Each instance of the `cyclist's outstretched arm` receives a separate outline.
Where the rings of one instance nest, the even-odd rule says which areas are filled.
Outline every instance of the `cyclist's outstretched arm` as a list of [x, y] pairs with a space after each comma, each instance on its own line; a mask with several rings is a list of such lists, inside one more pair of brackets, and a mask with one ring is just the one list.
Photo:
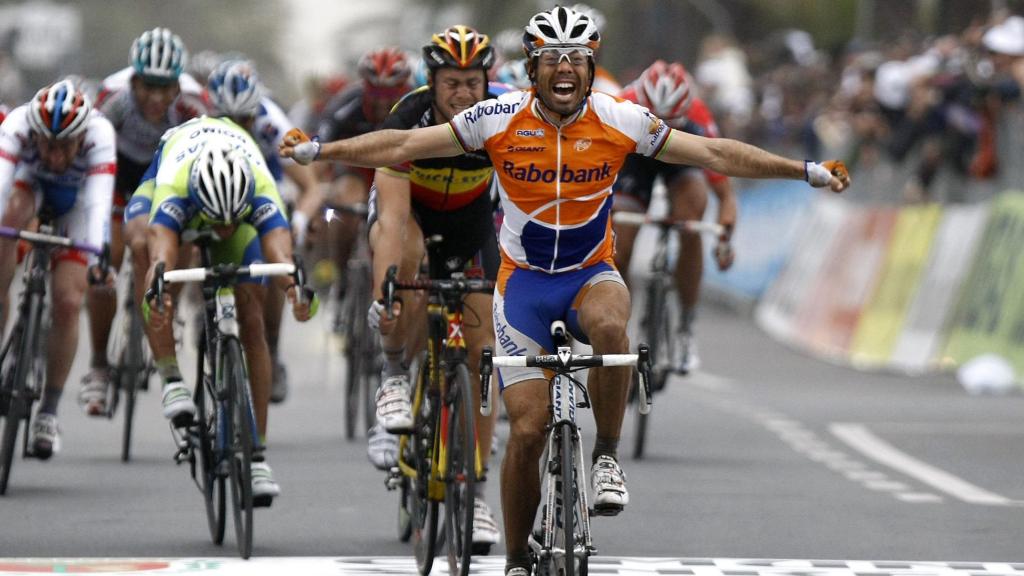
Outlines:
[[666, 162], [679, 164], [698, 165], [729, 176], [748, 178], [778, 178], [808, 180], [815, 186], [829, 186], [834, 192], [840, 192], [849, 186], [850, 180], [845, 171], [841, 177], [829, 176], [828, 180], [814, 178], [816, 174], [808, 174], [808, 167], [804, 161], [785, 158], [748, 144], [734, 140], [723, 138], [706, 138], [673, 129], [658, 159]]
[[373, 168], [388, 166], [415, 159], [456, 156], [464, 153], [448, 124], [405, 130], [380, 130], [352, 138], [322, 143], [302, 143], [303, 135], [290, 131], [284, 138], [279, 150], [282, 156], [295, 158], [300, 163], [308, 163], [313, 160], [335, 160], [346, 164]]

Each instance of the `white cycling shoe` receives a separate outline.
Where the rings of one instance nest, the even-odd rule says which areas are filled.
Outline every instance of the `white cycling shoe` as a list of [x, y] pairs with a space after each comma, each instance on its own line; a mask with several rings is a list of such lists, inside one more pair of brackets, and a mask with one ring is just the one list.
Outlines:
[[591, 484], [595, 494], [594, 503], [594, 509], [600, 513], [613, 515], [622, 510], [629, 501], [629, 496], [625, 483], [625, 475], [615, 458], [605, 455], [600, 455], [591, 467]]
[[403, 374], [386, 377], [376, 393], [376, 414], [377, 422], [387, 431], [393, 433], [406, 433], [411, 432], [413, 425], [412, 411], [410, 397], [410, 387], [408, 375]]

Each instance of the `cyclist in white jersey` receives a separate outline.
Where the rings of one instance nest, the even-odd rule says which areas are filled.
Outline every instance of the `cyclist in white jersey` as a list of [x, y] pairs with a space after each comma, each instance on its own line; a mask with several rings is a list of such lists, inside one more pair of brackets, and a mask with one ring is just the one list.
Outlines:
[[[30, 102], [13, 110], [0, 127], [0, 225], [24, 230], [37, 216], [50, 221], [57, 233], [99, 247], [108, 242], [111, 204], [116, 163], [115, 134], [109, 121], [100, 114], [92, 113], [89, 99], [69, 81], [65, 80], [39, 90]], [[48, 355], [45, 387], [31, 434], [31, 443], [36, 456], [46, 460], [59, 449], [57, 406], [77, 350], [79, 313], [87, 290], [87, 265], [96, 279], [107, 279], [106, 270], [101, 271], [97, 256], [64, 249], [55, 255], [51, 278], [52, 306], [52, 326], [47, 336]], [[14, 241], [4, 238], [0, 243], [0, 298], [4, 318], [0, 328], [6, 323], [9, 288], [13, 277], [16, 254]]]
[[[97, 107], [112, 123], [117, 134], [117, 164], [111, 222], [111, 266], [119, 270], [123, 259], [125, 246], [131, 246], [135, 276], [140, 279], [148, 267], [146, 240], [147, 221], [149, 204], [138, 199], [129, 211], [130, 198], [140, 182], [164, 133], [169, 129], [205, 112], [199, 85], [181, 72], [187, 61], [187, 52], [180, 38], [164, 27], [144, 32], [134, 41], [130, 51], [132, 65], [104, 80]], [[110, 287], [96, 286], [89, 290], [88, 303], [92, 347], [91, 368], [82, 380], [78, 401], [85, 412], [93, 416], [105, 416], [110, 367], [107, 350], [110, 331], [116, 311], [116, 294]], [[144, 287], [136, 285], [135, 301], [140, 302]]]
[[[208, 94], [214, 113], [229, 117], [249, 132], [262, 152], [268, 168], [279, 184], [286, 175], [299, 189], [297, 201], [289, 216], [296, 246], [302, 246], [310, 222], [319, 209], [322, 200], [316, 175], [312, 168], [278, 156], [276, 152], [285, 133], [294, 126], [278, 105], [265, 94], [254, 64], [248, 60], [236, 59], [222, 62], [210, 73], [207, 86]], [[283, 292], [272, 290], [267, 292], [267, 300], [264, 309], [264, 324], [273, 367], [271, 402], [278, 403], [285, 401], [288, 391], [287, 370], [277, 354], [284, 300]]]
[[[729, 176], [798, 179], [839, 192], [850, 186], [850, 179], [841, 163], [790, 160], [731, 139], [710, 139], [673, 130], [643, 107], [591, 89], [600, 36], [589, 17], [562, 6], [534, 15], [522, 36], [534, 87], [529, 92], [512, 92], [481, 102], [453, 117], [449, 124], [404, 130], [384, 130], [346, 140], [320, 143], [289, 133], [280, 152], [299, 161], [336, 160], [363, 166], [386, 166], [413, 159], [452, 156], [479, 149], [487, 150], [493, 164], [505, 214], [500, 235], [502, 259], [494, 301], [495, 335], [502, 354], [527, 355], [555, 349], [548, 329], [552, 320], [565, 320], [575, 338], [590, 341], [596, 354], [627, 352], [630, 296], [612, 260], [614, 246], [610, 226], [612, 184], [627, 154], [635, 152], [671, 163], [704, 166]], [[538, 368], [501, 369], [500, 384], [511, 427], [501, 475], [506, 551], [506, 575], [528, 576], [530, 567], [528, 538], [540, 499], [539, 467], [549, 417], [548, 381]], [[629, 368], [593, 370], [587, 381], [598, 433], [592, 454], [591, 481], [594, 507], [620, 511], [629, 501], [625, 478], [617, 460], [617, 448], [630, 382]]]

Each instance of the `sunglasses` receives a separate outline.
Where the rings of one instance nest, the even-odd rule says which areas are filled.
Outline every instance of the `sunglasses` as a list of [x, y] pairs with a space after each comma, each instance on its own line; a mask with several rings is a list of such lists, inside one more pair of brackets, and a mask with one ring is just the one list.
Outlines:
[[593, 50], [583, 47], [572, 46], [568, 47], [543, 47], [533, 51], [530, 57], [538, 57], [540, 63], [546, 66], [555, 66], [561, 63], [563, 59], [567, 60], [572, 66], [582, 66], [587, 64], [589, 58], [593, 56]]

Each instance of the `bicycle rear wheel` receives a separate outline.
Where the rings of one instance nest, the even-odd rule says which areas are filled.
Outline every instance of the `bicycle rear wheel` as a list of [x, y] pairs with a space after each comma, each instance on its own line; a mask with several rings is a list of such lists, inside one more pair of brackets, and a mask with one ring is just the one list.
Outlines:
[[204, 367], [206, 352], [205, 337], [201, 341], [198, 357], [194, 401], [197, 411], [194, 427], [195, 432], [194, 436], [196, 456], [199, 460], [200, 486], [204, 500], [210, 536], [214, 544], [221, 545], [224, 539], [226, 523], [227, 488], [224, 474], [220, 472], [218, 464], [221, 460], [216, 445], [218, 426], [218, 402], [207, 389]]
[[412, 483], [411, 500], [412, 540], [419, 573], [425, 576], [431, 571], [440, 541], [439, 526], [439, 511], [440, 499], [430, 494], [433, 459], [433, 453], [436, 447], [435, 436], [441, 432], [436, 428], [440, 421], [440, 400], [437, 394], [429, 391], [428, 370], [427, 362], [422, 362], [416, 376], [417, 384], [423, 392], [422, 402], [414, 418], [414, 433], [410, 440], [412, 444], [412, 458], [418, 473]]
[[472, 541], [476, 471], [476, 449], [475, 422], [469, 401], [472, 393], [468, 369], [464, 363], [457, 363], [448, 393], [448, 414], [446, 448], [447, 470], [445, 476], [445, 531], [450, 575], [468, 576], [473, 546]]
[[239, 553], [244, 560], [251, 556], [253, 536], [253, 500], [251, 470], [254, 445], [254, 427], [252, 403], [240, 343], [234, 337], [223, 340], [224, 356], [222, 363], [223, 377], [228, 379], [227, 388], [231, 397], [229, 418], [230, 424], [227, 439], [230, 446], [228, 451], [232, 498], [232, 508], [236, 539]]

